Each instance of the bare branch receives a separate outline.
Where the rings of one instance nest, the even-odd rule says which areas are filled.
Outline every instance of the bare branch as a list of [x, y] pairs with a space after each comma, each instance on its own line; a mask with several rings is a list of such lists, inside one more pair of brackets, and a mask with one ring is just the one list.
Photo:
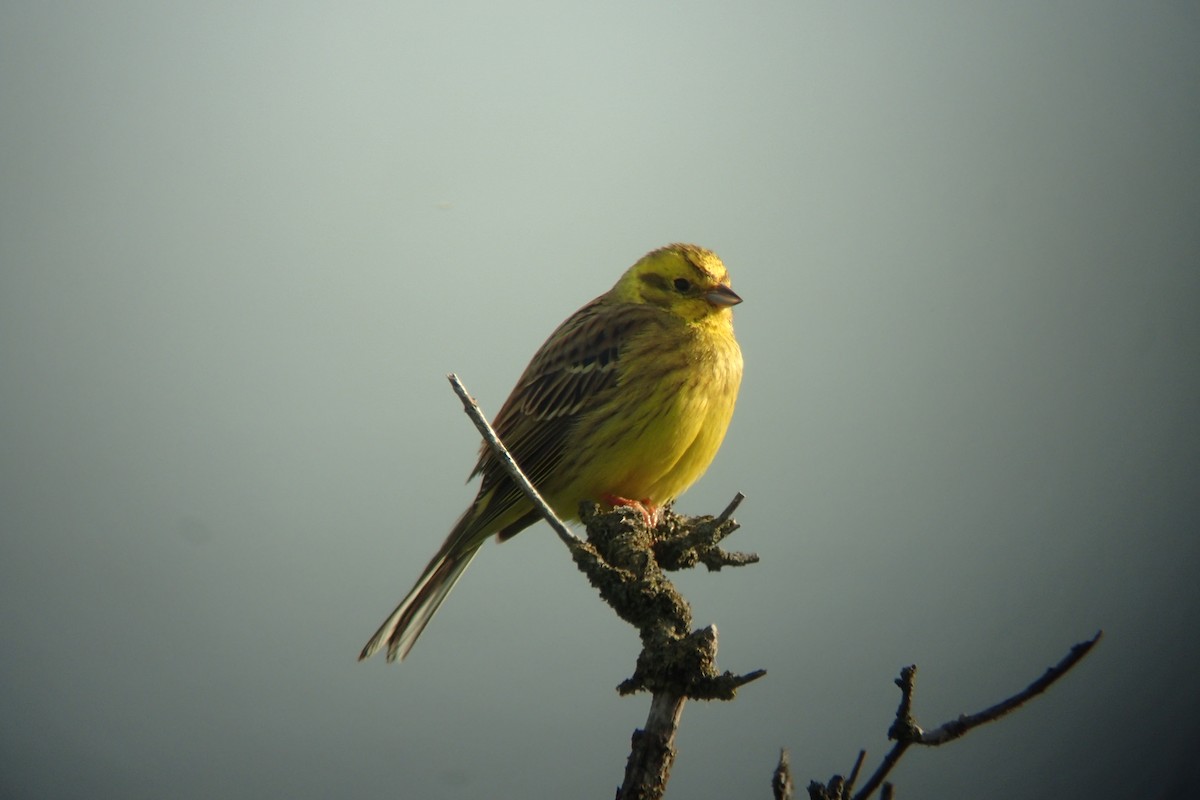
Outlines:
[[846, 781], [846, 787], [845, 791], [848, 795], [853, 791], [853, 787], [857, 780], [860, 772], [865, 760], [866, 754], [866, 750], [860, 750], [850, 774]]
[[717, 518], [717, 523], [723, 523], [728, 520], [740, 505], [746, 496], [741, 492], [737, 492], [726, 508]]
[[556, 515], [522, 471], [490, 425], [476, 402], [469, 394], [455, 373], [450, 373], [447, 377], [456, 393], [464, 405], [464, 409], [502, 465], [550, 525], [562, 541], [571, 547], [579, 541]]
[[888, 732], [888, 737], [896, 742], [874, 773], [858, 793], [854, 795], [854, 800], [867, 800], [882, 784], [885, 797], [891, 797], [891, 790], [884, 780], [911, 745], [937, 746], [959, 738], [980, 725], [994, 721], [1016, 709], [1032, 698], [1046, 690], [1069, 671], [1092, 650], [1104, 633], [1100, 630], [1094, 637], [1074, 645], [1066, 656], [1023, 690], [996, 704], [977, 713], [961, 716], [927, 732], [918, 725], [912, 711], [917, 667], [913, 665], [903, 668], [895, 683], [900, 687], [902, 695], [895, 719]]
[[616, 796], [617, 800], [652, 800], [663, 796], [676, 755], [675, 741], [679, 723], [686, 698], [670, 692], [660, 692], [653, 695], [645, 729], [635, 730], [631, 738], [631, 751], [627, 762], [624, 780]]
[[911, 742], [897, 742], [885, 757], [875, 772], [859, 792], [853, 796], [853, 800], [865, 800], [870, 797], [896, 765], [901, 757], [911, 744]]

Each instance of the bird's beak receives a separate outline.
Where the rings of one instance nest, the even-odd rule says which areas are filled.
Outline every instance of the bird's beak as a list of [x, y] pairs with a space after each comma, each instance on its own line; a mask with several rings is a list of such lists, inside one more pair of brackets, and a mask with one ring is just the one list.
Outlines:
[[718, 307], [730, 307], [742, 302], [742, 298], [726, 285], [719, 285], [705, 295], [705, 299], [711, 304]]

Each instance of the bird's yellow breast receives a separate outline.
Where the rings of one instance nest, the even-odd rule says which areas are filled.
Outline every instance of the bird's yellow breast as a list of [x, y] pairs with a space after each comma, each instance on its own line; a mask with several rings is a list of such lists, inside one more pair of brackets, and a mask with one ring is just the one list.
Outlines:
[[620, 359], [622, 372], [613, 398], [580, 419], [563, 473], [577, 476], [550, 500], [558, 512], [574, 517], [579, 501], [614, 495], [661, 505], [679, 495], [705, 472], [720, 446], [732, 416], [742, 373], [742, 358], [727, 314], [699, 323], [669, 325], [633, 339]]

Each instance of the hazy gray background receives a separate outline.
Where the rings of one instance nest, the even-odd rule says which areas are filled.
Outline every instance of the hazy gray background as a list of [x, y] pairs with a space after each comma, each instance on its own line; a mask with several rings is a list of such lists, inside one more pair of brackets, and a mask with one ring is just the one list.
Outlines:
[[610, 797], [648, 701], [613, 693], [632, 668], [637, 638], [602, 605], [544, 526], [486, 550], [405, 665], [355, 664], [357, 649], [406, 590], [475, 490], [463, 486], [478, 440], [442, 376], [455, 370], [493, 414], [531, 353], [564, 316], [608, 287], [645, 250], [678, 239], [718, 250], [746, 302], [736, 310], [747, 373], [732, 432], [711, 471], [679, 504], [686, 513], [718, 512], [737, 489], [747, 493], [735, 546], [763, 555], [755, 568], [681, 578], [699, 622], [719, 624], [722, 668], [770, 672], [734, 703], [687, 707], [672, 797], [764, 799], [779, 746], [790, 747], [799, 784], [848, 769], [859, 746], [882, 755], [902, 664], [921, 665], [917, 713], [927, 726], [1007, 696], [1102, 626], [1108, 638], [1074, 676], [1024, 711], [943, 750], [912, 752], [895, 776], [903, 797], [1194, 797], [1200, 693], [1196, 679], [1200, 498], [1200, 12], [1194, 3], [806, 4], [341, 4], [2, 4], [0, 8], [0, 792], [11, 797]]

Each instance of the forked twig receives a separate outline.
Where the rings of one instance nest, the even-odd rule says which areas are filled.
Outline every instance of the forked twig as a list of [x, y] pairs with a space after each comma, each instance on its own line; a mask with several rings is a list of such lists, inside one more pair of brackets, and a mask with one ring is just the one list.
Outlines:
[[[961, 737], [975, 728], [994, 721], [1018, 708], [1032, 698], [1043, 692], [1068, 672], [1091, 651], [1103, 635], [1103, 631], [1098, 631], [1093, 638], [1074, 645], [1066, 656], [1019, 692], [979, 712], [959, 716], [929, 731], [924, 731], [917, 723], [912, 710], [915, 687], [916, 665], [904, 667], [895, 682], [902, 694], [895, 718], [887, 734], [896, 743], [883, 759], [880, 765], [857, 793], [852, 794], [853, 800], [866, 800], [882, 786], [882, 797], [890, 797], [892, 793], [890, 784], [885, 783], [885, 779], [911, 745], [937, 746]], [[808, 790], [811, 800], [844, 800], [851, 797], [854, 783], [865, 754], [862, 750], [850, 778], [844, 781], [836, 775], [828, 785], [815, 782], [810, 783]]]

